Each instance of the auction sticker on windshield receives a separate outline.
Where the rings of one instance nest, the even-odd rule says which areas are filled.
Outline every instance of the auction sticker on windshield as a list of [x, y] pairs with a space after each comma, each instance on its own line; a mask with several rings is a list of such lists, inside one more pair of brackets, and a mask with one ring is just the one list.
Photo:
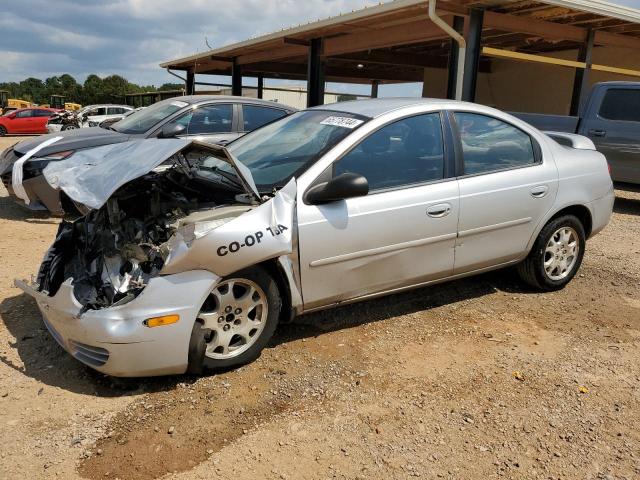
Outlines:
[[365, 122], [358, 119], [347, 117], [334, 116], [330, 116], [321, 122], [320, 123], [324, 125], [328, 125], [337, 126], [345, 128], [353, 129]]

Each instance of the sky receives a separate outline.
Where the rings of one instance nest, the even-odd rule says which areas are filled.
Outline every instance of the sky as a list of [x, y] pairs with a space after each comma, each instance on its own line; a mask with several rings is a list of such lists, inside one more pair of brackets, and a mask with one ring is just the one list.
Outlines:
[[[208, 50], [205, 40], [214, 48], [285, 28], [380, 3], [380, 0], [0, 0], [0, 81], [19, 81], [30, 76], [43, 79], [50, 76], [69, 73], [82, 83], [88, 74], [95, 73], [101, 76], [119, 74], [136, 84], [158, 84], [179, 81], [158, 66], [160, 62]], [[640, 8], [640, 0], [614, 0], [613, 3]], [[352, 87], [330, 85], [333, 90], [354, 91]]]

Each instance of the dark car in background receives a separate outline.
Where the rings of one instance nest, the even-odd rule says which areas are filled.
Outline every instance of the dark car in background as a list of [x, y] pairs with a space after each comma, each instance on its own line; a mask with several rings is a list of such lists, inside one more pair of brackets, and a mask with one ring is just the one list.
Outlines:
[[[60, 193], [52, 189], [43, 179], [42, 170], [52, 161], [58, 161], [72, 156], [75, 151], [104, 145], [126, 142], [133, 139], [182, 137], [211, 143], [226, 144], [246, 133], [292, 113], [297, 109], [280, 104], [251, 98], [210, 95], [195, 95], [178, 97], [162, 101], [130, 115], [105, 129], [97, 127], [70, 130], [23, 141], [5, 150], [0, 156], [0, 177], [6, 189], [14, 200], [34, 210], [48, 210], [56, 215], [62, 215], [73, 208]], [[34, 148], [38, 151], [26, 157]]]

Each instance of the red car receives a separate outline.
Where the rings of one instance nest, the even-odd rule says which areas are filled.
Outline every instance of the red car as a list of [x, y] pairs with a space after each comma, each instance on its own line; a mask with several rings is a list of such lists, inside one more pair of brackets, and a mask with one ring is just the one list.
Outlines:
[[6, 114], [0, 117], [0, 137], [9, 134], [48, 134], [46, 126], [49, 117], [60, 110], [50, 108], [38, 107], [30, 107], [32, 108], [19, 109]]

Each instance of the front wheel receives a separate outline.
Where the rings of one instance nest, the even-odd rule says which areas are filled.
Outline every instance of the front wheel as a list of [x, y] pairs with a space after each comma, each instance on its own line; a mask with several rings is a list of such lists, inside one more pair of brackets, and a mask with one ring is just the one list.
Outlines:
[[225, 278], [213, 288], [205, 300], [198, 314], [191, 338], [189, 360], [189, 373], [201, 373], [203, 368], [220, 369], [239, 366], [255, 360], [272, 336], [276, 328], [280, 312], [281, 300], [276, 282], [266, 270], [259, 266], [254, 266], [231, 275]]
[[547, 291], [563, 289], [576, 274], [582, 262], [586, 244], [584, 228], [581, 222], [574, 215], [565, 215], [549, 222], [542, 230], [537, 238], [533, 248], [526, 259], [518, 267], [518, 272], [523, 281], [536, 288]]
[[1, 125], [0, 126], [0, 137], [3, 136], [5, 136], [7, 133], [7, 131], [5, 127]]
[[64, 125], [61, 130], [63, 131], [72, 130], [78, 129], [77, 125], [69, 124], [68, 125]]

